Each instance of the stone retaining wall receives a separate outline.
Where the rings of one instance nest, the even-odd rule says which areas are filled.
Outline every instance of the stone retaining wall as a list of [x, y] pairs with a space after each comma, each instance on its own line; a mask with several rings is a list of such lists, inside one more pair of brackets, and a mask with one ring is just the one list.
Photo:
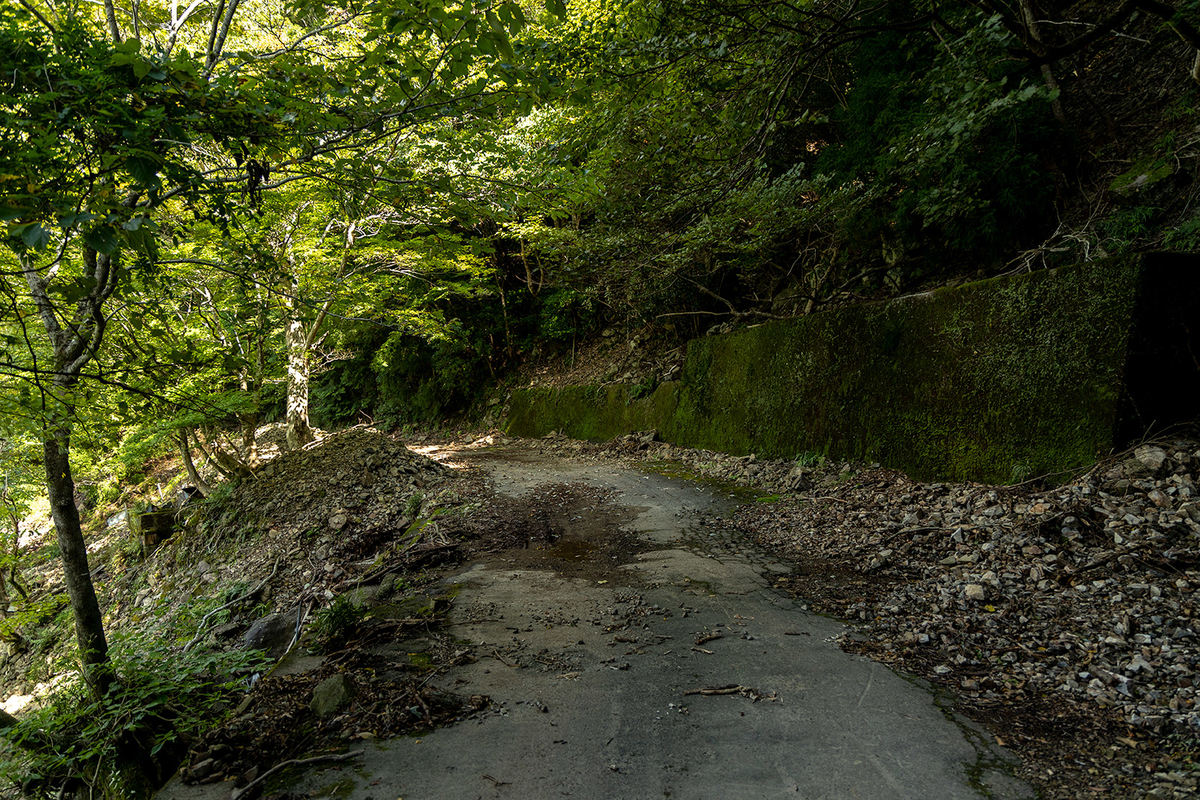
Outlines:
[[637, 430], [657, 429], [664, 439], [678, 444], [767, 457], [823, 456], [884, 463], [919, 478], [971, 479], [1002, 483], [1076, 469], [1151, 432], [1200, 417], [1200, 257], [1172, 253], [1120, 258], [980, 282], [882, 303], [837, 310], [691, 341], [681, 379], [660, 385], [650, 396], [635, 398], [635, 386], [532, 388], [515, 391], [510, 404], [509, 431], [535, 437], [556, 430], [577, 438], [604, 439]]

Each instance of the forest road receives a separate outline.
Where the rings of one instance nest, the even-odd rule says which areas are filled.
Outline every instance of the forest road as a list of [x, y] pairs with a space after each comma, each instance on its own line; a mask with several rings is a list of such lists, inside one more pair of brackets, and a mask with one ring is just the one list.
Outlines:
[[[833, 640], [846, 626], [803, 610], [797, 601], [771, 588], [776, 576], [791, 569], [722, 530], [718, 520], [734, 502], [719, 490], [693, 481], [604, 465], [495, 451], [463, 453], [462, 459], [488, 472], [497, 491], [512, 498], [533, 498], [550, 487], [570, 485], [604, 493], [607, 508], [621, 507], [623, 524], [587, 526], [591, 506], [568, 509], [562, 540], [536, 560], [501, 555], [469, 564], [446, 579], [446, 590], [457, 593], [450, 612], [449, 633], [470, 649], [477, 660], [437, 674], [432, 680], [449, 692], [490, 697], [491, 711], [427, 735], [366, 744], [363, 757], [352, 764], [310, 770], [285, 790], [310, 796], [381, 800], [447, 800], [461, 798], [688, 798], [1033, 798], [1033, 789], [1011, 776], [1013, 759], [984, 731], [956, 715], [927, 688], [863, 657], [843, 653]], [[622, 535], [636, 544], [620, 557], [594, 538]]]

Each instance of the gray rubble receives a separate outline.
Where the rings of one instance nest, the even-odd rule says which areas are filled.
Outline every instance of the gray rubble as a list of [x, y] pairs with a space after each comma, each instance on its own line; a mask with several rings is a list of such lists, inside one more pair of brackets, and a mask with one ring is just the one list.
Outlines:
[[867, 597], [844, 610], [885, 647], [929, 647], [944, 659], [945, 674], [964, 672], [960, 687], [988, 698], [1018, 689], [1059, 692], [1117, 711], [1129, 725], [1159, 732], [1177, 728], [1200, 730], [1196, 697], [1200, 682], [1200, 654], [1193, 592], [1200, 577], [1200, 510], [1193, 479], [1200, 455], [1196, 442], [1183, 441], [1164, 447], [1143, 446], [1129, 458], [1046, 492], [975, 485], [921, 484], [882, 470], [839, 472], [838, 478], [764, 512], [761, 507], [745, 512], [743, 526], [771, 548], [813, 555], [860, 572], [902, 579], [878, 597]]

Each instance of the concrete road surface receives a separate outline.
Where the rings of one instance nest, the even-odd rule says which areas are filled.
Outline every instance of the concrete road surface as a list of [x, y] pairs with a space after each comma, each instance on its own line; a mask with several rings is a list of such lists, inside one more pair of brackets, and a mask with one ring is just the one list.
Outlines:
[[305, 772], [282, 790], [317, 797], [387, 800], [591, 798], [602, 800], [661, 798], [733, 800], [737, 798], [1032, 798], [1032, 789], [1012, 777], [1012, 758], [981, 730], [940, 705], [925, 687], [865, 658], [843, 653], [832, 640], [845, 626], [802, 610], [797, 602], [771, 589], [772, 575], [789, 569], [715, 528], [695, 526], [698, 515], [717, 515], [730, 505], [720, 491], [684, 480], [591, 464], [512, 457], [501, 450], [471, 456], [507, 495], [520, 496], [546, 483], [576, 482], [611, 490], [634, 512], [627, 526], [649, 548], [605, 578], [565, 576], [553, 568], [533, 569], [499, 558], [468, 565], [446, 581], [459, 589], [451, 613], [450, 634], [470, 646], [478, 660], [436, 675], [434, 683], [457, 694], [490, 696], [493, 711], [425, 736], [368, 744], [359, 762]]

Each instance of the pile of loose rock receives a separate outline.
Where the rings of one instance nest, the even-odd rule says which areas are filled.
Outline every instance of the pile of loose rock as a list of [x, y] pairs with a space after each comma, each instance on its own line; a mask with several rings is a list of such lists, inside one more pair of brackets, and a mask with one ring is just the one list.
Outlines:
[[[218, 639], [231, 637], [254, 621], [249, 612], [260, 602], [287, 613], [311, 599], [321, 605], [333, 597], [341, 586], [370, 566], [384, 547], [414, 544], [408, 531], [415, 519], [437, 506], [457, 499], [445, 486], [452, 470], [373, 429], [354, 428], [325, 437], [302, 450], [284, 453], [263, 464], [253, 476], [236, 485], [228, 501], [206, 510], [197, 536], [177, 537], [166, 554], [158, 553], [142, 566], [147, 582], [135, 595], [116, 600], [117, 605], [139, 609], [138, 615], [119, 616], [112, 625], [138, 624], [143, 612], [169, 616], [171, 608], [183, 610], [196, 596], [209, 593], [208, 585], [237, 586], [241, 590], [263, 583], [259, 590], [231, 611], [231, 619], [210, 632]], [[214, 544], [234, 546], [235, 552], [223, 558], [213, 551]]]
[[1200, 630], [1193, 591], [1200, 582], [1200, 503], [1194, 481], [1200, 450], [1195, 442], [1179, 442], [1167, 448], [1142, 445], [1131, 458], [1054, 489], [1031, 494], [1020, 490], [967, 485], [919, 484], [880, 469], [852, 475], [809, 494], [820, 495], [743, 513], [740, 527], [775, 549], [814, 556], [859, 572], [897, 579], [889, 590], [849, 605], [845, 610], [887, 648], [932, 648], [939, 660], [937, 674], [961, 674], [960, 687], [989, 699], [1018, 689], [1061, 692], [1118, 711], [1130, 725], [1158, 731], [1176, 727], [1200, 732]]
[[302, 450], [286, 453], [267, 463], [258, 470], [254, 479], [244, 481], [237, 489], [234, 501], [244, 513], [296, 532], [332, 530], [341, 531], [351, 523], [368, 527], [395, 521], [420, 504], [429, 490], [446, 479], [450, 469], [373, 429], [355, 428], [328, 437]]

